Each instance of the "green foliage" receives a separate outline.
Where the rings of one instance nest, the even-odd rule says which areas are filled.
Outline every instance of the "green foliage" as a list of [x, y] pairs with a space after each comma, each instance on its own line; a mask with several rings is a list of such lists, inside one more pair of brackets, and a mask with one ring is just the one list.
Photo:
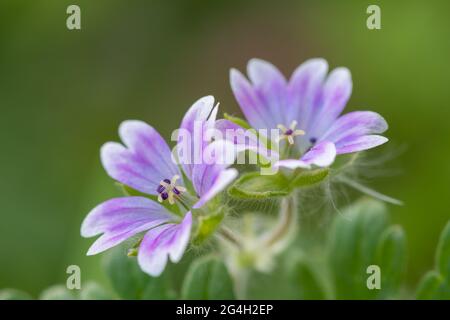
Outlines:
[[[340, 299], [363, 299], [394, 298], [398, 290], [402, 274], [404, 269], [406, 257], [405, 250], [405, 238], [402, 230], [398, 227], [388, 227], [388, 221], [384, 205], [375, 201], [361, 201], [349, 207], [342, 215], [337, 217], [332, 228], [328, 243], [329, 262], [335, 291], [335, 298]], [[379, 266], [381, 273], [381, 289], [375, 289], [369, 290], [366, 284], [369, 276], [367, 268], [372, 265]]]
[[251, 199], [264, 199], [270, 197], [278, 197], [288, 195], [290, 191], [289, 188], [289, 181], [282, 174], [268, 175], [262, 175], [258, 172], [250, 172], [252, 173], [243, 174], [228, 190], [229, 195], [236, 198]]
[[439, 297], [438, 291], [444, 284], [444, 280], [439, 272], [433, 271], [428, 271], [425, 275], [421, 281], [417, 289], [416, 298], [420, 300], [425, 300], [438, 299]]
[[272, 175], [262, 175], [258, 172], [252, 172], [241, 175], [241, 176], [228, 190], [229, 195], [236, 198], [247, 199], [264, 199], [285, 196], [291, 193], [295, 188], [307, 187], [311, 186], [325, 179], [328, 175], [328, 169], [318, 169], [314, 170], [296, 170], [289, 178], [280, 172]]
[[116, 293], [122, 299], [170, 299], [175, 297], [171, 289], [167, 270], [159, 277], [151, 277], [140, 270], [135, 257], [128, 257], [125, 250], [121, 245], [117, 248], [113, 249], [105, 256], [104, 263], [105, 270]]
[[0, 300], [29, 300], [33, 298], [27, 293], [16, 289], [9, 288], [4, 289], [0, 290]]
[[202, 215], [197, 217], [198, 224], [193, 239], [193, 243], [200, 244], [212, 235], [216, 229], [222, 221], [224, 217], [224, 209], [225, 208], [221, 207], [214, 212], [210, 213], [206, 215]]
[[182, 299], [215, 299], [219, 300], [226, 299], [234, 299], [233, 287], [232, 280], [225, 265], [219, 258], [212, 256], [207, 256], [198, 259], [192, 263], [187, 273], [182, 286], [181, 295]]
[[398, 226], [390, 226], [382, 233], [376, 251], [376, 260], [381, 269], [382, 274], [381, 279], [381, 290], [377, 298], [391, 298], [395, 296], [401, 284], [406, 264], [406, 237], [402, 228]]
[[70, 290], [67, 289], [66, 286], [62, 285], [63, 284], [59, 284], [50, 287], [46, 289], [40, 294], [39, 299], [42, 300], [75, 300], [76, 296], [74, 292]]
[[439, 241], [436, 252], [436, 270], [429, 271], [423, 278], [420, 283], [416, 295], [416, 299], [433, 299], [446, 300], [450, 299], [450, 221], [449, 221], [442, 232]]
[[295, 299], [310, 300], [327, 299], [326, 291], [317, 273], [317, 271], [314, 265], [304, 257], [300, 257], [295, 261], [294, 266], [289, 274], [293, 285]]
[[113, 298], [113, 296], [97, 283], [91, 281], [83, 285], [79, 293], [79, 299], [84, 300], [109, 300]]
[[[67, 287], [62, 284], [53, 285], [42, 291], [38, 298], [41, 300], [79, 300], [77, 299], [86, 300], [108, 300], [113, 298], [113, 296], [97, 283], [91, 281], [81, 286], [83, 287], [79, 290], [76, 289], [72, 290], [67, 289]], [[15, 289], [4, 289], [0, 291], [0, 300], [29, 300], [33, 299], [29, 294], [19, 290]]]
[[437, 249], [436, 255], [436, 259], [437, 267], [441, 275], [446, 278], [450, 280], [450, 225], [450, 221], [449, 221], [441, 234]]
[[309, 253], [304, 252], [298, 249], [297, 245], [293, 245], [283, 253], [276, 257], [277, 262], [269, 272], [260, 272], [253, 270], [247, 270], [247, 274], [244, 278], [248, 287], [245, 293], [245, 299], [300, 299], [304, 300], [325, 299], [329, 297], [327, 290], [325, 281], [329, 280], [322, 277], [323, 266], [321, 262], [315, 258], [311, 258]]

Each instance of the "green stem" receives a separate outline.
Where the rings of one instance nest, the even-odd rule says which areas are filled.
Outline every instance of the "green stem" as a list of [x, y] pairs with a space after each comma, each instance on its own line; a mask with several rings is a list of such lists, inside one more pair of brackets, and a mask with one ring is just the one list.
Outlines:
[[296, 222], [295, 220], [296, 216], [296, 202], [295, 195], [291, 195], [282, 200], [280, 216], [279, 224], [275, 228], [273, 232], [270, 236], [266, 241], [266, 245], [269, 247], [274, 245], [279, 241], [286, 237], [292, 227]]
[[225, 239], [236, 246], [237, 248], [242, 249], [242, 245], [240, 239], [230, 230], [227, 227], [223, 226], [219, 229], [218, 228], [218, 233]]

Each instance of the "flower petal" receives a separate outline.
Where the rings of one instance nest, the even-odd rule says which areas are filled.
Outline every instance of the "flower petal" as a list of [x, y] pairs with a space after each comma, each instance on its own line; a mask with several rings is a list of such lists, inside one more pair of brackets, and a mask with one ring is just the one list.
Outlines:
[[336, 150], [335, 145], [331, 142], [324, 141], [318, 143], [313, 147], [298, 160], [291, 159], [278, 161], [274, 166], [277, 167], [283, 167], [291, 169], [302, 168], [309, 168], [313, 165], [321, 167], [325, 167], [329, 166], [333, 163], [336, 156]]
[[144, 231], [161, 224], [169, 221], [173, 218], [168, 211], [162, 206], [155, 202], [143, 197], [125, 197], [121, 198], [115, 198], [107, 201], [97, 206], [87, 215], [82, 224], [81, 233], [82, 237], [91, 237], [100, 234], [104, 234], [97, 239], [88, 251], [88, 255], [92, 255], [106, 250], [118, 244], [140, 232]]
[[167, 224], [151, 229], [144, 237], [139, 248], [138, 258], [138, 262], [142, 270], [152, 276], [159, 276], [163, 271], [167, 263], [168, 258], [175, 263], [180, 260], [186, 248], [189, 241], [192, 222], [192, 216], [190, 212], [188, 212], [180, 224]]
[[[204, 148], [208, 143], [206, 134], [206, 130], [214, 128], [215, 121], [218, 109], [218, 106], [214, 106], [214, 96], [206, 96], [196, 101], [190, 108], [185, 115], [180, 126], [180, 130], [182, 130], [189, 135], [189, 139], [188, 139], [179, 135], [177, 149], [179, 155], [179, 159], [188, 178], [192, 179], [192, 169], [196, 159], [200, 159]], [[190, 154], [182, 154], [182, 152], [187, 152]]]
[[312, 118], [310, 120], [308, 130], [313, 137], [321, 136], [329, 127], [341, 113], [350, 97], [352, 90], [352, 81], [350, 72], [347, 68], [341, 67], [335, 69], [331, 72], [323, 86], [320, 102], [314, 107]]
[[295, 120], [298, 122], [298, 128], [302, 129], [308, 132], [308, 124], [312, 116], [314, 106], [318, 104], [318, 100], [320, 97], [322, 86], [328, 70], [328, 65], [325, 59], [318, 58], [308, 60], [299, 66], [293, 73], [290, 79], [287, 90], [287, 120], [286, 125], [288, 125]]
[[202, 195], [197, 203], [192, 208], [200, 208], [215, 196], [227, 187], [232, 181], [236, 179], [238, 175], [238, 171], [233, 168], [221, 171], [209, 184], [210, 186], [208, 190]]
[[373, 148], [385, 143], [389, 140], [385, 137], [377, 135], [366, 135], [364, 136], [360, 136], [355, 138], [351, 137], [346, 139], [340, 140], [336, 146], [337, 150], [337, 154], [343, 154], [357, 152]]
[[273, 158], [279, 159], [279, 154], [274, 150], [268, 149], [263, 141], [259, 140], [257, 134], [258, 132], [254, 129], [247, 129], [243, 128], [236, 124], [228, 120], [222, 119], [216, 121], [215, 127], [221, 134], [221, 138], [228, 141], [232, 142], [236, 147], [236, 151], [237, 153], [248, 150], [252, 151], [263, 156], [268, 159]]
[[377, 113], [369, 111], [354, 111], [346, 114], [338, 118], [320, 140], [334, 141], [337, 145], [342, 140], [352, 137], [357, 137], [369, 134], [377, 134], [382, 133], [388, 129], [388, 125], [384, 118]]
[[[232, 164], [233, 164], [236, 156], [236, 146], [229, 141], [224, 140], [220, 140], [212, 143], [206, 148], [203, 157], [205, 163], [193, 165], [192, 182], [197, 195], [205, 200], [205, 195], [208, 195], [208, 199], [210, 199], [222, 189], [219, 190], [214, 186], [220, 179], [221, 174]], [[206, 200], [201, 203], [203, 205]], [[195, 207], [198, 208], [199, 204]], [[231, 170], [229, 174], [231, 176]]]
[[242, 73], [235, 69], [230, 69], [230, 84], [234, 95], [244, 115], [253, 128], [258, 129], [265, 129], [276, 128], [277, 123], [276, 119], [273, 119], [271, 114], [264, 102], [260, 98], [256, 91], [249, 82], [242, 74]]
[[175, 175], [180, 175], [177, 165], [172, 160], [170, 148], [155, 129], [142, 121], [130, 120], [124, 122], [120, 125], [119, 134], [126, 147], [118, 143], [110, 142], [105, 144], [101, 149], [101, 160], [108, 174], [114, 179], [139, 191], [149, 194], [157, 194], [157, 188], [161, 180], [171, 178]]
[[327, 167], [333, 163], [336, 155], [336, 150], [335, 146], [332, 142], [324, 141], [318, 143], [302, 156], [301, 160], [308, 164], [312, 164], [321, 167]]
[[266, 61], [259, 59], [252, 59], [248, 63], [247, 70], [248, 75], [253, 85], [253, 87], [260, 101], [264, 104], [265, 112], [269, 114], [273, 125], [269, 128], [276, 128], [276, 125], [286, 123], [285, 115], [286, 109], [286, 93], [287, 83], [285, 78], [281, 72], [272, 64]]

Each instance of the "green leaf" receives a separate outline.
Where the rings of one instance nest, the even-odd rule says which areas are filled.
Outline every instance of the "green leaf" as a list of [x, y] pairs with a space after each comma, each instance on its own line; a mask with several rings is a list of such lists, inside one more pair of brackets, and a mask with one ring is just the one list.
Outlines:
[[[329, 246], [328, 252], [331, 270], [334, 281], [336, 298], [341, 299], [373, 299], [382, 296], [392, 296], [399, 287], [399, 270], [393, 270], [405, 264], [405, 246], [403, 232], [396, 227], [388, 230], [388, 221], [384, 206], [380, 202], [364, 199], [346, 209], [343, 214], [337, 217], [328, 242]], [[372, 265], [378, 265], [381, 270], [381, 279], [385, 278], [381, 285], [381, 290], [375, 289], [370, 290], [366, 285], [368, 277], [367, 268]]]
[[138, 266], [136, 257], [127, 257], [126, 247], [120, 246], [113, 249], [105, 256], [104, 265], [106, 272], [115, 291], [121, 299], [159, 299], [168, 298], [171, 294], [166, 276], [167, 270], [159, 277], [152, 277], [143, 272]]
[[42, 300], [76, 300], [76, 296], [74, 292], [70, 290], [69, 290], [63, 285], [54, 285], [44, 290], [40, 295], [39, 299]]
[[262, 175], [258, 172], [253, 172], [242, 175], [228, 190], [229, 195], [236, 198], [251, 199], [259, 199], [284, 196], [288, 195], [290, 192], [288, 179], [279, 173], [274, 175]]
[[177, 293], [171, 289], [170, 274], [167, 269], [161, 276], [153, 278], [151, 276], [144, 288], [141, 298], [143, 300], [154, 300], [173, 299], [177, 299]]
[[193, 244], [200, 244], [212, 235], [213, 233], [222, 221], [224, 217], [224, 211], [223, 207], [221, 207], [214, 212], [207, 215], [201, 215], [197, 217], [198, 224], [193, 240]]
[[214, 299], [218, 300], [229, 299], [234, 299], [233, 287], [232, 280], [225, 266], [221, 260], [212, 256], [206, 256], [208, 257], [203, 257], [193, 262], [188, 270], [182, 286], [182, 299]]
[[322, 181], [327, 177], [329, 173], [329, 168], [325, 168], [323, 169], [307, 170], [303, 170], [298, 173], [292, 180], [290, 184], [292, 188], [296, 188], [301, 187], [310, 186]]
[[430, 271], [423, 277], [416, 294], [418, 299], [429, 299], [450, 300], [450, 221], [449, 221], [442, 232], [440, 236], [436, 252], [436, 270]]
[[9, 288], [4, 289], [0, 290], [0, 300], [30, 300], [33, 298], [29, 294], [23, 291], [15, 289]]
[[443, 284], [443, 279], [439, 273], [435, 271], [429, 271], [423, 278], [420, 283], [418, 289], [417, 288], [416, 298], [422, 300], [427, 300], [434, 299], [439, 287]]
[[81, 300], [110, 300], [114, 297], [110, 294], [102, 287], [98, 284], [94, 282], [89, 282], [85, 284], [81, 288], [80, 292], [80, 296], [79, 294]]
[[236, 124], [245, 129], [251, 129], [251, 126], [246, 121], [241, 118], [229, 115], [230, 114], [224, 113], [224, 117], [225, 119], [230, 121]]
[[296, 262], [293, 269], [290, 273], [291, 278], [291, 282], [293, 285], [296, 299], [309, 300], [317, 300], [326, 299], [326, 293], [324, 288], [322, 284], [321, 284], [313, 266], [303, 258], [299, 258]]
[[381, 289], [378, 298], [389, 298], [396, 294], [401, 282], [404, 272], [406, 264], [406, 241], [403, 229], [398, 226], [391, 226], [382, 233], [377, 250], [377, 263], [380, 267], [382, 273], [381, 280]]
[[442, 276], [446, 278], [450, 278], [450, 221], [449, 221], [441, 234], [437, 248], [436, 258], [437, 262], [438, 269]]

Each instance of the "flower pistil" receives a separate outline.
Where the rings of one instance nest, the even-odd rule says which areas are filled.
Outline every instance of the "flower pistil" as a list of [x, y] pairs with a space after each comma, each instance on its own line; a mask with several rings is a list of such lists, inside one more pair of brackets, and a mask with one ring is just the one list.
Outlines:
[[290, 145], [293, 145], [295, 141], [294, 142], [294, 137], [297, 136], [304, 135], [305, 131], [298, 129], [296, 129], [297, 123], [298, 122], [294, 120], [288, 128], [281, 124], [277, 125], [278, 129], [282, 130], [281, 131], [281, 134], [279, 138], [279, 141], [286, 139]]

